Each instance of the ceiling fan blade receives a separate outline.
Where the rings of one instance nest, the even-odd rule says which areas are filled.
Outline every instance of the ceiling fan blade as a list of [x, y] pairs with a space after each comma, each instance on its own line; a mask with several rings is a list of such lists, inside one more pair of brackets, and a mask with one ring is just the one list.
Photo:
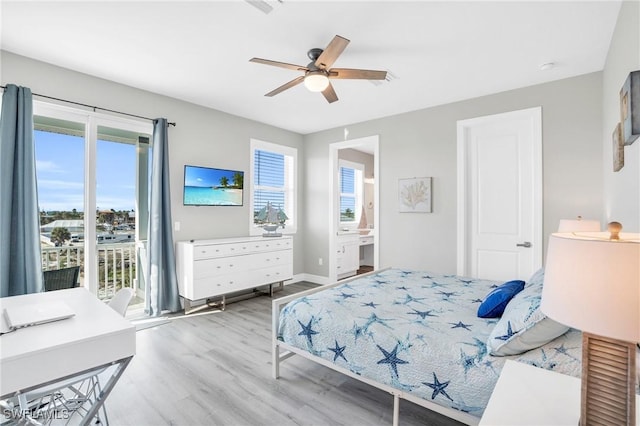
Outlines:
[[259, 58], [255, 58], [250, 59], [250, 62], [253, 62], [268, 65], [289, 69], [298, 71], [308, 71], [308, 68], [304, 66], [286, 63]]
[[332, 103], [338, 100], [338, 98], [332, 85], [329, 82], [329, 85], [321, 92], [329, 103]]
[[264, 95], [270, 97], [271, 97], [299, 84], [304, 81], [304, 76], [300, 76], [295, 79], [290, 81], [268, 93]]
[[355, 79], [378, 80], [382, 80], [386, 79], [387, 71], [368, 70], [358, 69], [337, 68], [333, 68], [329, 70], [329, 78], [338, 79]]
[[273, 9], [273, 7], [265, 1], [263, 0], [244, 0], [248, 3], [255, 7], [261, 11], [266, 14], [270, 13]]
[[323, 69], [327, 69], [331, 67], [331, 66], [351, 41], [338, 35], [336, 35], [318, 58], [315, 63], [316, 67]]

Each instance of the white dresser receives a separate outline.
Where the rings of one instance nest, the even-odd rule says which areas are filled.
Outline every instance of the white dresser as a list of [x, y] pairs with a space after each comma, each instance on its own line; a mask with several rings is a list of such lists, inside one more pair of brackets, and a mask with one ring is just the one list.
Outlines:
[[293, 238], [288, 236], [266, 238], [260, 237], [249, 237], [203, 240], [180, 241], [176, 243], [176, 265], [180, 296], [184, 298], [186, 313], [190, 310], [191, 302], [222, 296], [224, 308], [225, 294], [271, 284], [280, 283], [293, 277]]

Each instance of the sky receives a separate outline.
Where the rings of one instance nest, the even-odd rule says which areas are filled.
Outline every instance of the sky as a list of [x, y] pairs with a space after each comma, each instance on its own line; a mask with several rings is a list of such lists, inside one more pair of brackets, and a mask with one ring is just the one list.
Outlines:
[[185, 170], [185, 186], [208, 187], [219, 186], [221, 177], [225, 176], [228, 180], [228, 185], [233, 185], [233, 177], [236, 171], [211, 168], [194, 166], [189, 166]]
[[[84, 211], [84, 138], [35, 130], [36, 162], [39, 206], [40, 210], [51, 211]], [[131, 210], [135, 208], [136, 146], [129, 144], [99, 141], [97, 147], [97, 168], [96, 172], [97, 188], [97, 209], [102, 210]]]

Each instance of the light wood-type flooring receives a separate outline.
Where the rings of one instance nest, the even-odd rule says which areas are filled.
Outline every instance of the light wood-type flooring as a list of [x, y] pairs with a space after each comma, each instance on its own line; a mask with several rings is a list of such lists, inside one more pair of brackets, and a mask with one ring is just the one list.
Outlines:
[[[106, 402], [110, 425], [294, 425], [392, 425], [393, 396], [295, 355], [281, 364], [281, 377], [276, 380], [271, 377], [271, 300], [267, 295], [227, 304], [226, 311], [211, 310], [207, 312], [173, 317], [169, 323], [137, 331], [137, 353]], [[454, 426], [460, 424], [407, 401], [400, 401], [400, 425]], [[310, 288], [311, 284], [299, 283], [286, 286], [273, 297], [280, 297]]]

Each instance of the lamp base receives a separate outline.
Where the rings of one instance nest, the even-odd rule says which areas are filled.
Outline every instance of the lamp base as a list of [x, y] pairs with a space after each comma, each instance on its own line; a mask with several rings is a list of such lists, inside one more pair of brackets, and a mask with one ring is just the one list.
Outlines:
[[605, 425], [635, 426], [636, 416], [635, 391], [636, 369], [636, 354], [635, 344], [583, 332], [582, 353], [581, 410], [580, 426]]

